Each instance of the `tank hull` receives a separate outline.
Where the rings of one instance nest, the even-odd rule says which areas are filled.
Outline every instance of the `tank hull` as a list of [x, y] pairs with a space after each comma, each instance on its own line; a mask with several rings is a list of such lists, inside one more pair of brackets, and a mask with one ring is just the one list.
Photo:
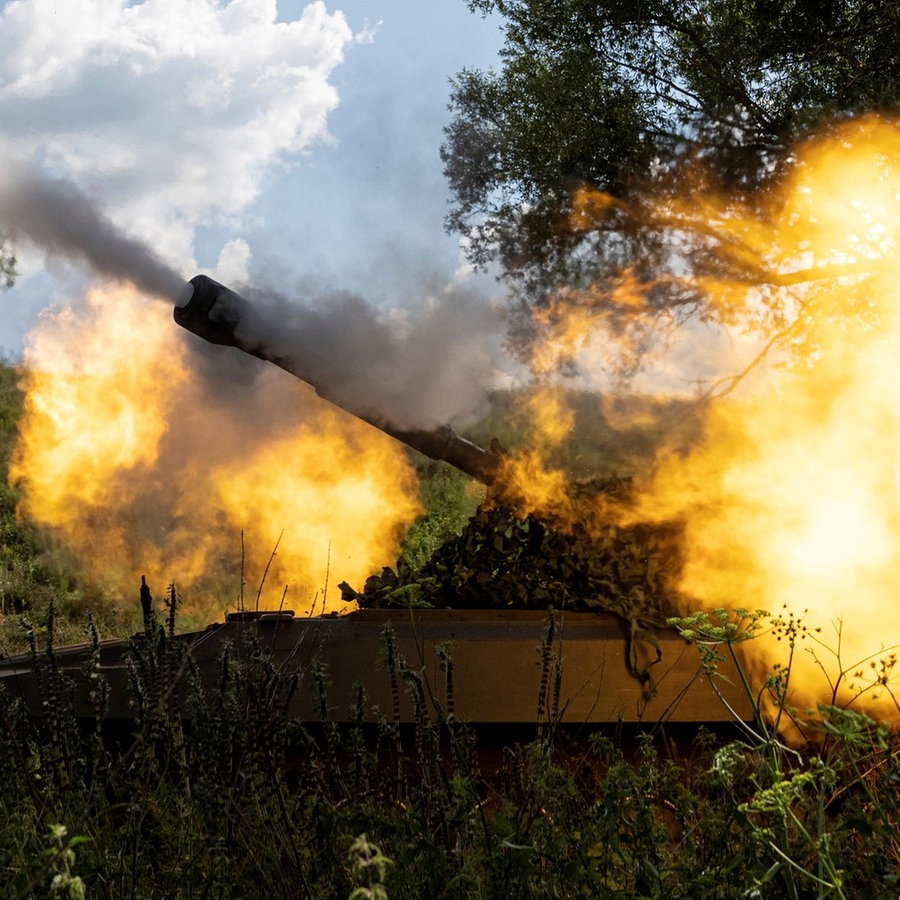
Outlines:
[[[408, 724], [416, 721], [416, 703], [409, 683], [419, 683], [429, 716], [453, 714], [458, 720], [474, 724], [514, 725], [553, 720], [561, 724], [652, 723], [713, 723], [752, 718], [749, 705], [736, 687], [738, 680], [725, 666], [716, 682], [720, 697], [699, 670], [698, 652], [671, 630], [662, 629], [655, 636], [658, 646], [629, 644], [622, 623], [613, 615], [588, 613], [555, 614], [553, 640], [548, 642], [548, 614], [542, 611], [414, 610], [360, 610], [343, 616], [299, 617], [277, 612], [246, 618], [234, 617], [200, 631], [175, 637], [185, 645], [204, 684], [214, 686], [221, 654], [227, 644], [236, 655], [258, 647], [286, 672], [296, 672], [299, 685], [291, 701], [290, 714], [303, 721], [322, 721], [321, 682], [326, 683], [326, 719], [337, 722], [358, 721], [356, 684], [364, 686], [367, 701], [361, 717], [370, 723], [383, 719]], [[128, 668], [132, 645], [139, 654], [142, 635], [130, 641], [106, 642], [99, 647], [99, 672], [109, 687], [107, 719], [126, 720], [134, 716]], [[91, 648], [77, 645], [54, 650], [54, 663], [71, 684], [72, 703], [78, 717], [93, 718], [92, 682], [85, 669]], [[40, 678], [28, 656], [0, 660], [0, 681], [9, 696], [21, 697], [32, 716], [42, 715]], [[187, 685], [171, 684], [172, 697], [184, 697]], [[385, 665], [387, 635], [393, 648], [393, 666]], [[635, 666], [650, 673], [647, 680], [635, 676]], [[182, 667], [173, 679], [186, 678], [187, 667]]]

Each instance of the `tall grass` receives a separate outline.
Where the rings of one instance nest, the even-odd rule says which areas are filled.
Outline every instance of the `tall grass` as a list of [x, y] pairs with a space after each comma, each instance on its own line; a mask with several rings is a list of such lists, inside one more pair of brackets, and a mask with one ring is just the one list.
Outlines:
[[[93, 687], [94, 718], [76, 721], [67, 678], [56, 663], [52, 641], [40, 643], [32, 629], [33, 663], [40, 675], [43, 716], [32, 720], [15, 697], [0, 693], [0, 881], [9, 897], [77, 896], [102, 897], [438, 897], [896, 897], [900, 872], [900, 759], [896, 737], [879, 724], [846, 710], [827, 712], [826, 741], [787, 753], [773, 734], [724, 743], [701, 729], [690, 743], [672, 741], [662, 730], [627, 736], [619, 729], [598, 729], [576, 740], [563, 726], [536, 728], [535, 739], [499, 745], [457, 719], [452, 709], [452, 648], [438, 648], [450, 699], [441, 709], [426, 701], [435, 692], [420, 668], [401, 657], [389, 630], [382, 637], [382, 660], [394, 675], [395, 692], [408, 694], [416, 711], [412, 726], [401, 726], [393, 709], [366, 725], [365, 685], [358, 686], [356, 712], [346, 724], [329, 720], [328, 671], [316, 663], [305, 671], [277, 664], [251, 634], [221, 652], [213, 678], [196, 671], [172, 627], [152, 620], [146, 640], [134, 641], [128, 656], [135, 725], [126, 733], [104, 719], [106, 697], [97, 654], [88, 654], [86, 672]], [[289, 711], [296, 691], [316, 691], [323, 702], [317, 719], [299, 722]], [[535, 711], [553, 694], [553, 659]]]

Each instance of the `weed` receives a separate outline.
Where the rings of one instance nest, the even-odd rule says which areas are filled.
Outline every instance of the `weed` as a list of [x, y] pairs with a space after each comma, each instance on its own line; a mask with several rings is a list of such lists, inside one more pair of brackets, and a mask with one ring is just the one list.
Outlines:
[[392, 860], [385, 856], [377, 845], [370, 842], [366, 834], [362, 834], [350, 845], [349, 858], [352, 877], [357, 886], [349, 896], [349, 900], [387, 900], [388, 896], [384, 881], [388, 868], [393, 864]]
[[[884, 726], [850, 707], [875, 685], [889, 691], [894, 656], [870, 663], [874, 676], [868, 682], [856, 664], [849, 669], [842, 667], [831, 683], [834, 701], [848, 682], [853, 689], [850, 698], [842, 705], [819, 704], [814, 716], [802, 715], [789, 705], [792, 664], [801, 645], [810, 637], [820, 650], [809, 650], [825, 672], [816, 653], [826, 646], [817, 632], [808, 631], [801, 617], [788, 610], [773, 616], [763, 611], [717, 609], [672, 621], [685, 637], [698, 645], [703, 671], [715, 688], [723, 659], [731, 661], [753, 711], [754, 726], [747, 729], [747, 740], [719, 749], [711, 771], [723, 784], [742, 771], [745, 775], [746, 798], [732, 797], [736, 820], [755, 851], [768, 860], [767, 868], [755, 875], [750, 888], [758, 892], [777, 884], [782, 894], [794, 899], [812, 892], [821, 897], [874, 896], [889, 895], [896, 885], [896, 872], [877, 861], [884, 857], [866, 853], [869, 866], [861, 878], [859, 850], [883, 842], [880, 852], [896, 858], [895, 830], [900, 819], [895, 783], [875, 789], [876, 773], [893, 770], [897, 739]], [[737, 647], [766, 633], [784, 648], [784, 659], [772, 662], [770, 673], [757, 691], [752, 685]], [[783, 743], [781, 732], [791, 735], [794, 747]], [[840, 631], [834, 656], [840, 662]]]
[[[669, 743], [659, 729], [627, 741], [601, 731], [575, 739], [555, 716], [556, 645], [550, 630], [538, 651], [544, 671], [535, 709], [547, 710], [543, 729], [529, 742], [508, 744], [500, 761], [483, 766], [481, 735], [457, 717], [453, 695], [455, 668], [451, 643], [436, 648], [443, 685], [429, 685], [423, 660], [405, 660], [390, 629], [382, 634], [382, 664], [394, 674], [392, 710], [370, 711], [364, 684], [356, 686], [351, 720], [345, 724], [330, 719], [328, 672], [318, 664], [278, 664], [251, 629], [220, 653], [214, 678], [196, 671], [173, 626], [178, 597], [171, 586], [166, 623], [149, 618], [147, 631], [127, 651], [134, 724], [128, 733], [110, 733], [96, 624], [87, 624], [90, 648], [83, 681], [91, 687], [90, 728], [79, 721], [54, 642], [55, 622], [25, 626], [41, 686], [42, 718], [30, 720], [23, 703], [0, 690], [0, 752], [5, 764], [0, 786], [0, 880], [17, 897], [46, 896], [58, 874], [58, 897], [81, 887], [87, 896], [239, 897], [243, 896], [440, 898], [614, 896], [684, 898], [896, 896], [900, 871], [900, 757], [897, 738], [885, 726], [842, 704], [819, 708], [815, 743], [796, 748], [783, 743], [762, 703], [786, 702], [790, 671], [776, 671], [761, 691], [747, 685], [760, 716], [740, 740], [724, 743], [701, 731], [691, 747]], [[682, 627], [700, 647], [707, 676], [717, 681], [721, 659], [773, 626], [765, 615], [734, 612], [686, 619]], [[307, 690], [321, 703], [314, 721], [299, 721], [292, 712], [292, 699]], [[784, 616], [785, 647], [798, 646], [803, 625]], [[413, 725], [405, 732], [399, 721], [403, 708], [413, 710]], [[48, 853], [49, 830], [64, 821], [68, 830], [55, 833]]]

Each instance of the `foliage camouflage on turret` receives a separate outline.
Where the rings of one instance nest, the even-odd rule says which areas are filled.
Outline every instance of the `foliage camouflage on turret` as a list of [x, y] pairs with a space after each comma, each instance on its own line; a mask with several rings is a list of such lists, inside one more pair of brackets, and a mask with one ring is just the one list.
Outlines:
[[[534, 514], [520, 515], [505, 506], [484, 504], [457, 536], [442, 544], [417, 572], [401, 558], [394, 569], [385, 567], [380, 574], [370, 576], [360, 593], [346, 583], [340, 584], [343, 598], [367, 608], [416, 607], [483, 609], [547, 609], [610, 612], [634, 624], [662, 624], [675, 608], [673, 578], [678, 568], [676, 529], [642, 524], [622, 526], [611, 520], [601, 528], [555, 527]], [[621, 479], [592, 482], [591, 489], [625, 494], [629, 486]]]

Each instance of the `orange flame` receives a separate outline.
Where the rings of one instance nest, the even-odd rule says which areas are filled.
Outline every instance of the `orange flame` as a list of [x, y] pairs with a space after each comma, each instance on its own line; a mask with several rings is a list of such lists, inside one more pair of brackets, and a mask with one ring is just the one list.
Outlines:
[[64, 544], [83, 576], [131, 599], [143, 573], [159, 592], [171, 581], [186, 595], [185, 614], [208, 615], [234, 606], [244, 595], [243, 579], [252, 579], [245, 602], [252, 605], [268, 564], [263, 605], [277, 606], [287, 586], [286, 605], [301, 612], [323, 602], [329, 585], [340, 579], [358, 581], [395, 559], [404, 529], [420, 513], [414, 474], [401, 447], [383, 434], [319, 401], [306, 386], [279, 370], [250, 361], [255, 381], [233, 401], [220, 398], [191, 365], [190, 337], [172, 323], [170, 308], [142, 297], [129, 287], [120, 285], [91, 290], [84, 305], [45, 315], [29, 338], [24, 386], [27, 397], [10, 478], [23, 490], [19, 513]]
[[[900, 123], [871, 115], [830, 129], [797, 149], [787, 174], [753, 198], [721, 198], [694, 183], [684, 196], [663, 198], [653, 211], [654, 225], [692, 234], [695, 246], [712, 248], [725, 264], [701, 279], [685, 276], [692, 288], [701, 291], [722, 328], [766, 327], [770, 365], [756, 361], [750, 377], [725, 382], [744, 389], [713, 404], [702, 439], [689, 451], [672, 452], [658, 460], [657, 471], [629, 515], [643, 521], [682, 522], [684, 565], [676, 588], [691, 608], [764, 609], [803, 621], [810, 629], [791, 662], [789, 702], [803, 714], [820, 703], [851, 703], [883, 719], [900, 722], [900, 685], [894, 670], [900, 634], [900, 274]], [[536, 316], [535, 368], [542, 374], [577, 351], [609, 354], [609, 314], [658, 317], [628, 272], [604, 287], [607, 303], [568, 291]], [[516, 483], [524, 506], [544, 509], [560, 481], [531, 455], [524, 459]], [[758, 674], [771, 674], [773, 664], [784, 661], [784, 634], [751, 642]], [[576, 205], [582, 217], [593, 208], [582, 191]]]
[[[754, 221], [748, 214], [732, 222], [720, 216], [716, 227], [730, 226], [772, 282], [781, 283], [786, 342], [792, 349], [789, 369], [769, 368], [751, 396], [718, 404], [709, 420], [703, 442], [688, 455], [666, 458], [642, 504], [642, 514], [660, 519], [677, 518], [685, 524], [685, 564], [679, 588], [705, 608], [763, 608], [803, 619], [812, 631], [797, 647], [790, 674], [790, 700], [803, 714], [818, 703], [854, 703], [884, 719], [900, 720], [895, 679], [883, 677], [900, 642], [898, 603], [900, 547], [900, 337], [900, 128], [887, 120], [870, 117], [838, 128], [801, 148], [778, 194]], [[765, 669], [784, 657], [784, 647], [773, 638], [762, 644]]]

